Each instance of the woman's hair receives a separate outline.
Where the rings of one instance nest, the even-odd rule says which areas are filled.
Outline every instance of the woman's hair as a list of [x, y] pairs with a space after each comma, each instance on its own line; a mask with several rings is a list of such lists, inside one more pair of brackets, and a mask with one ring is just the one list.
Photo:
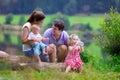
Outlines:
[[64, 21], [60, 19], [57, 19], [55, 20], [53, 25], [59, 29], [59, 30], [63, 31], [65, 26], [64, 23]]
[[41, 11], [33, 11], [31, 15], [27, 21], [31, 23], [35, 21], [40, 21], [44, 19], [45, 17], [44, 13]]

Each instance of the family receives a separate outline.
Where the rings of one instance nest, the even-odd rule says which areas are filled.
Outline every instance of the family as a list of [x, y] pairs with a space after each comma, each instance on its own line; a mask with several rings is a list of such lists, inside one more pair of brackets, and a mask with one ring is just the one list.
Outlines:
[[76, 34], [72, 34], [69, 36], [67, 32], [63, 29], [65, 28], [64, 21], [60, 19], [55, 19], [51, 28], [50, 28], [43, 32], [45, 33], [42, 35], [38, 32], [40, 32], [40, 25], [44, 22], [45, 16], [43, 12], [41, 11], [34, 11], [28, 19], [26, 23], [23, 25], [22, 30], [22, 36], [23, 52], [28, 56], [35, 56], [37, 58], [39, 65], [41, 61], [48, 62], [64, 62], [65, 66], [66, 64], [66, 69], [65, 71], [66, 73], [70, 71], [71, 70], [77, 70], [82, 67], [83, 63], [80, 57], [79, 53], [84, 51], [83, 46], [84, 44]]

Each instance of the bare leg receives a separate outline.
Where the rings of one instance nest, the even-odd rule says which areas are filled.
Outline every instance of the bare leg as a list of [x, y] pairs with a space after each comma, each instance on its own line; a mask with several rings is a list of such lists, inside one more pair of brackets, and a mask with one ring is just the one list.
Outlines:
[[38, 56], [36, 56], [38, 61], [39, 64], [41, 61], [40, 57]]
[[43, 55], [47, 54], [47, 51], [46, 53], [45, 48], [43, 48], [42, 51], [43, 51]]
[[67, 66], [65, 72], [68, 73], [71, 69], [71, 67], [69, 66]]
[[55, 62], [56, 56], [56, 46], [54, 44], [50, 44], [47, 48], [50, 60], [50, 62]]
[[57, 61], [60, 62], [64, 62], [65, 58], [67, 55], [67, 46], [65, 45], [60, 45], [58, 46], [57, 47]]

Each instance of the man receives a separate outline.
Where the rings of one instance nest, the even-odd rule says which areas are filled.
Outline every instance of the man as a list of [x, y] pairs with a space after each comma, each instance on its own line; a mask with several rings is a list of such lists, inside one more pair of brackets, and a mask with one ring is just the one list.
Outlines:
[[[43, 37], [49, 38], [49, 40], [48, 41], [44, 41], [45, 44], [48, 45], [48, 53], [51, 59], [52, 58], [51, 60], [50, 58], [51, 62], [55, 62], [55, 59], [57, 59], [57, 62], [63, 62], [67, 54], [67, 45], [69, 37], [68, 33], [65, 31], [64, 30], [65, 26], [63, 21], [59, 19], [56, 19], [53, 24], [52, 28], [47, 29], [44, 33]], [[55, 55], [50, 55], [51, 53]]]

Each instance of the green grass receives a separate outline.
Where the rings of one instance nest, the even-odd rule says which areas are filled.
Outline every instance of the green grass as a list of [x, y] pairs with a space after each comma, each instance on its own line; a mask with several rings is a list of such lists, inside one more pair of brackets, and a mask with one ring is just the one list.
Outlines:
[[78, 23], [86, 24], [90, 24], [90, 27], [91, 25], [94, 30], [100, 28], [100, 24], [104, 17], [104, 15], [95, 15], [87, 16], [83, 15], [79, 15], [77, 16], [71, 16], [69, 17], [70, 25], [72, 25]]
[[[78, 15], [72, 16], [68, 16], [70, 23], [71, 26], [74, 24], [78, 23], [87, 24], [89, 23], [91, 27], [92, 26], [94, 30], [100, 28], [100, 25], [99, 25], [103, 19], [104, 17], [104, 15], [100, 14], [96, 15], [92, 15], [90, 16], [84, 15]], [[45, 26], [50, 23], [54, 23], [50, 21], [52, 20], [51, 19], [55, 16], [53, 15], [46, 15], [45, 22], [44, 20], [43, 26]], [[14, 15], [13, 17], [12, 24], [19, 24], [19, 22], [21, 15]], [[0, 15], [0, 23], [5, 23], [5, 16], [7, 15]], [[25, 15], [25, 22], [27, 20], [30, 15]]]
[[90, 46], [87, 47], [89, 48], [87, 48], [90, 54], [91, 54], [101, 57], [101, 50], [99, 46], [94, 43], [96, 42], [92, 42]]
[[18, 45], [19, 41], [18, 43], [18, 39], [17, 36], [11, 35], [10, 36], [10, 40], [12, 44]]
[[93, 66], [89, 65], [85, 65], [83, 70], [84, 71], [80, 73], [72, 72], [66, 73], [56, 69], [47, 69], [43, 71], [41, 71], [39, 72], [34, 70], [30, 68], [27, 68], [23, 70], [14, 71], [10, 70], [1, 70], [0, 73], [0, 79], [3, 80], [119, 80], [120, 78], [119, 79], [119, 74], [117, 72], [109, 71], [102, 71], [101, 69], [101, 71], [94, 68]]
[[0, 34], [0, 42], [3, 42], [4, 40], [4, 35], [2, 34]]
[[0, 23], [3, 23], [1, 24], [5, 23], [5, 20], [6, 16], [4, 15], [0, 15]]

